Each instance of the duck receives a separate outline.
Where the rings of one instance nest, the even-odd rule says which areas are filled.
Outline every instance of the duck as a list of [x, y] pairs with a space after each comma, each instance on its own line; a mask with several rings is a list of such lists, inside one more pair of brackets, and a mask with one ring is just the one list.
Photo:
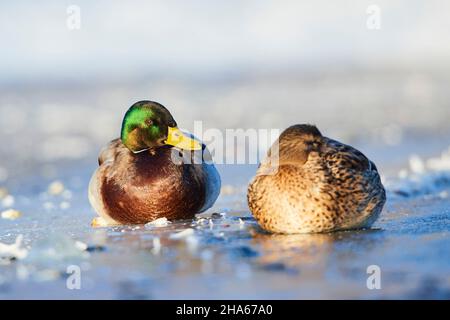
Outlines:
[[162, 218], [169, 220], [189, 219], [213, 206], [220, 193], [221, 180], [207, 147], [191, 134], [180, 130], [168, 109], [158, 102], [143, 100], [135, 103], [126, 111], [122, 123], [120, 137], [111, 141], [99, 152], [98, 165], [89, 182], [88, 193], [89, 200], [98, 217], [94, 218], [91, 224], [95, 227], [130, 224], [144, 224]]
[[260, 226], [267, 232], [284, 234], [321, 233], [370, 228], [379, 216], [386, 201], [386, 194], [376, 166], [361, 152], [350, 146], [322, 135], [315, 125], [305, 124], [296, 124], [284, 130], [270, 148], [258, 167], [256, 174], [250, 182], [247, 191], [247, 200], [250, 211]]

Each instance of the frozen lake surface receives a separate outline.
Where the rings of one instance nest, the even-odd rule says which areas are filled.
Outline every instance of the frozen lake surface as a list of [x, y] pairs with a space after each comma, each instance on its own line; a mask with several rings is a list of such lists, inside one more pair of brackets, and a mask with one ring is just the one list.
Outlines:
[[[438, 154], [449, 144], [447, 139], [423, 149], [420, 157], [409, 157], [411, 145], [404, 144], [393, 152], [375, 147], [364, 150], [369, 156], [378, 155], [375, 160], [386, 174], [383, 178], [388, 190], [388, 201], [380, 218], [370, 230], [308, 235], [270, 235], [261, 230], [248, 212], [245, 194], [246, 184], [255, 171], [255, 166], [220, 166], [224, 188], [221, 196], [213, 209], [193, 220], [175, 222], [163, 227], [128, 226], [94, 229], [89, 226], [94, 214], [87, 200], [86, 187], [95, 163], [85, 165], [67, 163], [54, 167], [53, 177], [28, 176], [9, 187], [12, 198], [3, 191], [2, 206], [11, 206], [20, 211], [22, 216], [14, 220], [0, 219], [0, 243], [12, 244], [22, 234], [26, 257], [19, 259], [3, 259], [0, 268], [0, 299], [17, 299], [23, 298], [90, 299], [208, 299], [235, 298], [242, 299], [353, 298], [427, 298], [450, 299], [450, 177], [448, 169], [450, 154]], [[81, 289], [72, 291], [67, 288], [67, 268], [71, 265], [79, 266], [81, 271]], [[367, 268], [371, 265], [379, 266], [381, 273], [381, 289], [368, 290], [366, 283], [368, 277]], [[56, 176], [62, 184], [54, 183], [47, 189]]]
[[[420, 1], [380, 2], [373, 6], [361, 1], [352, 5], [299, 1], [240, 1], [238, 11], [233, 2], [219, 2], [152, 1], [129, 5], [117, 0], [102, 4], [81, 0], [72, 5], [46, 0], [33, 7], [15, 2], [0, 1], [0, 37], [4, 43], [0, 65], [0, 284], [0, 299], [132, 299], [259, 298], [263, 299], [332, 298], [399, 298], [406, 299], [427, 298], [450, 299], [450, 73], [448, 36], [450, 1]], [[325, 135], [356, 147], [376, 163], [388, 192], [388, 200], [379, 220], [370, 230], [308, 235], [273, 235], [263, 232], [251, 217], [246, 202], [246, 186], [255, 172], [256, 165], [235, 165], [219, 166], [224, 189], [213, 209], [191, 221], [177, 221], [163, 227], [128, 226], [94, 229], [89, 225], [95, 214], [88, 203], [87, 188], [100, 148], [118, 136], [125, 111], [138, 100], [156, 100], [168, 108], [181, 128], [194, 132], [195, 124], [201, 122], [203, 130], [252, 129], [282, 129], [294, 124], [312, 123]], [[381, 289], [367, 288], [368, 268], [381, 271]], [[71, 290], [66, 285], [74, 277], [66, 271], [80, 270], [80, 288]], [[81, 10], [78, 27], [72, 28], [67, 23], [76, 9]], [[379, 28], [368, 27], [375, 15], [381, 18]]]
[[[80, 85], [41, 83], [0, 88], [0, 133], [4, 142], [0, 147], [0, 299], [41, 298], [149, 298], [212, 298], [450, 298], [450, 153], [448, 74], [406, 71], [402, 72], [325, 73], [314, 76], [279, 76], [236, 79], [207, 79], [201, 82], [148, 79], [144, 81], [110, 84], [84, 83]], [[382, 215], [371, 230], [309, 235], [269, 235], [259, 229], [250, 215], [246, 203], [246, 186], [255, 172], [256, 165], [219, 165], [224, 188], [219, 199], [203, 220], [175, 222], [166, 227], [150, 229], [140, 226], [93, 229], [89, 224], [95, 215], [88, 202], [87, 187], [100, 148], [117, 136], [124, 110], [135, 101], [149, 98], [162, 102], [170, 109], [181, 127], [191, 130], [195, 120], [202, 120], [205, 128], [283, 128], [294, 123], [315, 123], [324, 134], [355, 146], [377, 164], [388, 192], [388, 200]], [[81, 290], [69, 290], [66, 285], [67, 269], [72, 264], [81, 269]], [[381, 271], [381, 290], [367, 289], [367, 267], [377, 265]], [[185, 230], [182, 237], [172, 235]]]

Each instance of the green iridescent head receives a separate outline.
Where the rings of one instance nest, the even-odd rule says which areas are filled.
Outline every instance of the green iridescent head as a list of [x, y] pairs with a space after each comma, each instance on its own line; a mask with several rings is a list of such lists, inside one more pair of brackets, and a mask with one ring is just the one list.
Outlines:
[[168, 110], [162, 105], [156, 102], [150, 101], [139, 101], [132, 105], [128, 110], [125, 115], [122, 123], [121, 136], [122, 143], [130, 150], [136, 153], [148, 149], [156, 148], [165, 145], [172, 145], [183, 149], [196, 150], [201, 149], [201, 145], [196, 141], [185, 135], [177, 128], [177, 124]]

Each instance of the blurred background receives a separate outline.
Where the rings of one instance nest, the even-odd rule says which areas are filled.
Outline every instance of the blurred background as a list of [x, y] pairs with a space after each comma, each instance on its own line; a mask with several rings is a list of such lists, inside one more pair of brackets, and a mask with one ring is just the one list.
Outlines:
[[53, 173], [51, 164], [85, 161], [95, 166], [95, 158], [102, 145], [118, 136], [123, 114], [132, 103], [143, 98], [158, 101], [170, 109], [181, 127], [192, 130], [194, 120], [203, 120], [203, 128], [284, 128], [292, 124], [306, 122], [317, 124], [323, 133], [349, 143], [385, 145], [395, 154], [405, 144], [425, 139], [420, 148], [429, 148], [430, 144], [448, 145], [450, 110], [450, 41], [449, 3], [439, 0], [423, 2], [406, 0], [386, 1], [271, 1], [267, 0], [212, 2], [206, 0], [186, 1], [88, 1], [4, 2], [0, 3], [0, 36], [2, 43], [0, 66], [0, 133], [4, 141], [0, 146], [0, 183], [41, 168], [44, 173]]
[[[264, 298], [450, 298], [449, 212], [450, 176], [450, 1], [384, 0], [299, 1], [290, 0], [208, 1], [204, 0], [94, 1], [85, 0], [55, 1], [0, 1], [0, 225], [0, 298], [9, 298]], [[98, 151], [119, 134], [122, 117], [130, 105], [141, 99], [155, 100], [169, 108], [181, 128], [193, 131], [194, 121], [203, 121], [203, 129], [282, 129], [296, 123], [315, 123], [323, 134], [356, 146], [377, 164], [389, 197], [382, 215], [372, 230], [334, 234], [286, 236], [260, 233], [246, 203], [246, 185], [255, 172], [255, 166], [218, 166], [222, 179], [222, 194], [209, 213], [210, 223], [202, 226], [190, 221], [175, 222], [169, 227], [155, 230], [136, 225], [93, 230], [89, 223], [95, 215], [87, 199], [87, 182], [97, 166]], [[66, 289], [66, 267], [73, 263], [83, 268], [83, 290]], [[367, 290], [367, 264], [377, 264], [383, 269], [383, 291]], [[171, 234], [195, 226], [195, 234], [189, 240], [171, 241]]]

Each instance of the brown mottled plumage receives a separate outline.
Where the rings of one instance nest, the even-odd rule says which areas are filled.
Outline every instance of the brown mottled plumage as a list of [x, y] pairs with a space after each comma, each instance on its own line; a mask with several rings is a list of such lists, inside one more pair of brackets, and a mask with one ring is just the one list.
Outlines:
[[[323, 136], [315, 126], [309, 125], [294, 125], [285, 130], [269, 151], [268, 156], [261, 164], [254, 179], [250, 184], [248, 190], [248, 204], [254, 216], [261, 226], [268, 231], [276, 233], [311, 233], [363, 228], [371, 226], [379, 215], [385, 202], [385, 191], [380, 179], [376, 166], [360, 152], [352, 147]], [[274, 171], [270, 171], [276, 160], [278, 165]]]

